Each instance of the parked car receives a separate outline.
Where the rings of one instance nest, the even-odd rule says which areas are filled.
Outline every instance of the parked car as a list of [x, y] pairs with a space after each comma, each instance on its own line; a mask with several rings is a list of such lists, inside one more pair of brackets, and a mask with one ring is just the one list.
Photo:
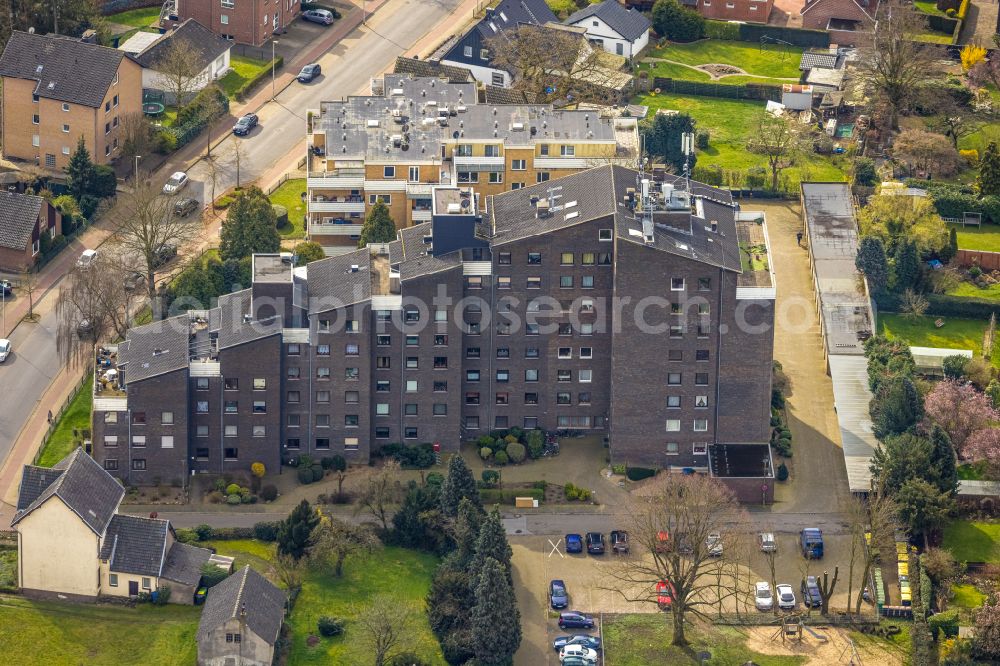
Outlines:
[[788, 584], [778, 584], [776, 587], [776, 595], [779, 608], [783, 610], [794, 610], [796, 603], [796, 601], [792, 586]]
[[565, 611], [560, 613], [558, 624], [559, 628], [577, 628], [592, 629], [595, 625], [593, 618], [577, 611]]
[[188, 175], [183, 171], [179, 171], [173, 173], [163, 187], [163, 194], [170, 195], [175, 195], [189, 183]]
[[706, 547], [708, 555], [715, 557], [721, 557], [723, 554], [723, 546], [721, 534], [717, 532], [711, 532], [706, 539]]
[[666, 611], [671, 608], [675, 592], [671, 583], [661, 580], [656, 585], [657, 604], [660, 610]]
[[167, 263], [177, 255], [177, 246], [170, 244], [163, 244], [157, 252], [154, 263], [154, 268], [158, 268]]
[[249, 134], [252, 129], [257, 126], [259, 119], [257, 115], [252, 113], [247, 113], [238, 119], [232, 130], [234, 135], [243, 136]]
[[777, 552], [777, 544], [773, 533], [762, 532], [758, 534], [758, 543], [759, 547], [762, 552]]
[[770, 584], [763, 581], [755, 583], [755, 607], [761, 611], [772, 611], [774, 602], [771, 590]]
[[616, 530], [611, 532], [610, 539], [613, 553], [618, 554], [628, 554], [630, 550], [627, 531], [623, 530]]
[[174, 214], [179, 217], [184, 217], [197, 210], [199, 203], [196, 199], [185, 197], [174, 203]]
[[605, 548], [603, 534], [598, 532], [587, 532], [586, 537], [587, 552], [590, 554], [602, 554], [605, 552]]
[[556, 637], [553, 643], [554, 650], [560, 651], [565, 645], [578, 644], [594, 650], [601, 650], [601, 638], [585, 634], [576, 634]]
[[592, 666], [596, 663], [582, 657], [574, 656], [568, 656], [560, 659], [562, 666]]
[[822, 599], [816, 576], [808, 576], [801, 584], [800, 591], [803, 604], [808, 608], [820, 607], [822, 604]]
[[583, 539], [581, 535], [577, 534], [567, 534], [565, 538], [566, 542], [566, 553], [583, 553]]
[[324, 25], [331, 25], [335, 19], [333, 13], [325, 9], [310, 9], [302, 12], [302, 16], [303, 20]]
[[554, 609], [566, 608], [568, 604], [568, 594], [566, 590], [565, 583], [561, 580], [555, 579], [550, 581], [549, 590], [550, 605]]
[[803, 555], [806, 559], [822, 559], [824, 552], [824, 546], [821, 529], [815, 528], [807, 528], [800, 531], [800, 548]]
[[11, 296], [13, 292], [13, 287], [11, 282], [7, 280], [0, 280], [0, 295], [7, 297]]
[[322, 73], [321, 66], [315, 63], [313, 64], [309, 64], [303, 67], [297, 76], [297, 80], [302, 83], [307, 83], [313, 80]]
[[582, 659], [589, 663], [596, 664], [598, 656], [596, 651], [583, 645], [575, 644], [565, 646], [561, 649], [559, 655], [560, 659], [564, 664], [566, 658], [570, 657]]
[[4, 362], [10, 354], [12, 349], [12, 345], [10, 339], [0, 339], [0, 363]]
[[87, 268], [92, 264], [97, 255], [97, 250], [89, 249], [85, 249], [81, 254], [77, 261], [77, 266], [81, 268]]

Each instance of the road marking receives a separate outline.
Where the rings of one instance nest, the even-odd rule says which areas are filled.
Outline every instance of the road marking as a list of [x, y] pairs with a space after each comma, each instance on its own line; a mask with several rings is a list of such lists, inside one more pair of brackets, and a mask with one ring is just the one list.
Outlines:
[[559, 550], [559, 546], [562, 542], [562, 538], [559, 538], [555, 544], [549, 539], [547, 540], [552, 549], [548, 555], [551, 559], [551, 555], [554, 553], [558, 554], [561, 559], [565, 557], [561, 551]]

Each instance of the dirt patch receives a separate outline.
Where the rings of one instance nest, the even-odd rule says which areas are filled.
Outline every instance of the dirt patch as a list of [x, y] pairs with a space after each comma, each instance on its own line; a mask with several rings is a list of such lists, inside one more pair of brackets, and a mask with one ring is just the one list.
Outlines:
[[[781, 641], [780, 634], [775, 638], [776, 627], [755, 627], [746, 629], [746, 648], [764, 654], [779, 656], [801, 656], [806, 658], [805, 664], [820, 665], [842, 663], [852, 663], [852, 650], [849, 631], [828, 627], [814, 627], [813, 631], [827, 638], [826, 643], [804, 631], [802, 641], [791, 640]], [[863, 645], [854, 644], [862, 663], [880, 664], [880, 666], [896, 666], [904, 663], [900, 655], [867, 640]]]
[[735, 66], [724, 64], [706, 64], [695, 67], [709, 74], [714, 80], [725, 76], [734, 75], [743, 75], [747, 74], [745, 71]]

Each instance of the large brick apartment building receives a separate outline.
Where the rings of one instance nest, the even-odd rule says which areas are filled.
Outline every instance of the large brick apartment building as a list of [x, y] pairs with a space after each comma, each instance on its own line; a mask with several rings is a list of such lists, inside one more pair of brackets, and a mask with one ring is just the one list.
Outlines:
[[472, 185], [483, 206], [490, 195], [551, 180], [604, 163], [638, 164], [638, 138], [636, 118], [603, 118], [595, 111], [562, 111], [547, 105], [494, 105], [479, 102], [475, 83], [453, 83], [444, 78], [386, 74], [375, 94], [325, 102], [313, 116], [308, 141], [308, 232], [311, 239], [323, 245], [329, 255], [355, 250], [365, 215], [377, 199], [387, 204], [398, 229], [431, 220], [431, 188], [436, 184]]
[[181, 23], [192, 18], [215, 33], [235, 42], [259, 47], [268, 42], [275, 33], [280, 34], [299, 15], [301, 8], [301, 0], [174, 0], [174, 11], [170, 17], [176, 16], [176, 20], [162, 26], [167, 27], [175, 23]]
[[94, 404], [94, 455], [108, 471], [135, 485], [179, 479], [190, 473], [247, 470], [256, 460], [275, 470], [280, 460], [296, 454], [341, 455], [358, 464], [383, 444], [437, 442], [445, 452], [457, 451], [460, 441], [506, 427], [576, 430], [608, 436], [613, 461], [680, 470], [708, 471], [729, 478], [743, 498], [760, 501], [761, 479], [770, 477], [769, 419], [774, 283], [769, 270], [752, 270], [740, 253], [767, 258], [767, 237], [762, 214], [741, 213], [726, 192], [671, 176], [644, 184], [635, 170], [606, 164], [554, 181], [490, 196], [483, 214], [472, 185], [432, 187], [431, 220], [399, 231], [397, 240], [293, 268], [291, 256], [255, 255], [252, 288], [223, 297], [216, 306], [133, 329], [124, 343], [101, 354], [106, 369], [99, 372]]

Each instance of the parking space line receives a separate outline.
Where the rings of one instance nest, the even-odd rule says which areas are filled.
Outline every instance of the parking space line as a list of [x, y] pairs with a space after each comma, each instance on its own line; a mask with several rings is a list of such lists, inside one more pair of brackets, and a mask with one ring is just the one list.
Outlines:
[[552, 549], [548, 555], [549, 559], [553, 553], [559, 554], [560, 558], [565, 557], [561, 551], [559, 550], [559, 546], [562, 542], [562, 538], [559, 538], [555, 544], [548, 538], [548, 542]]

